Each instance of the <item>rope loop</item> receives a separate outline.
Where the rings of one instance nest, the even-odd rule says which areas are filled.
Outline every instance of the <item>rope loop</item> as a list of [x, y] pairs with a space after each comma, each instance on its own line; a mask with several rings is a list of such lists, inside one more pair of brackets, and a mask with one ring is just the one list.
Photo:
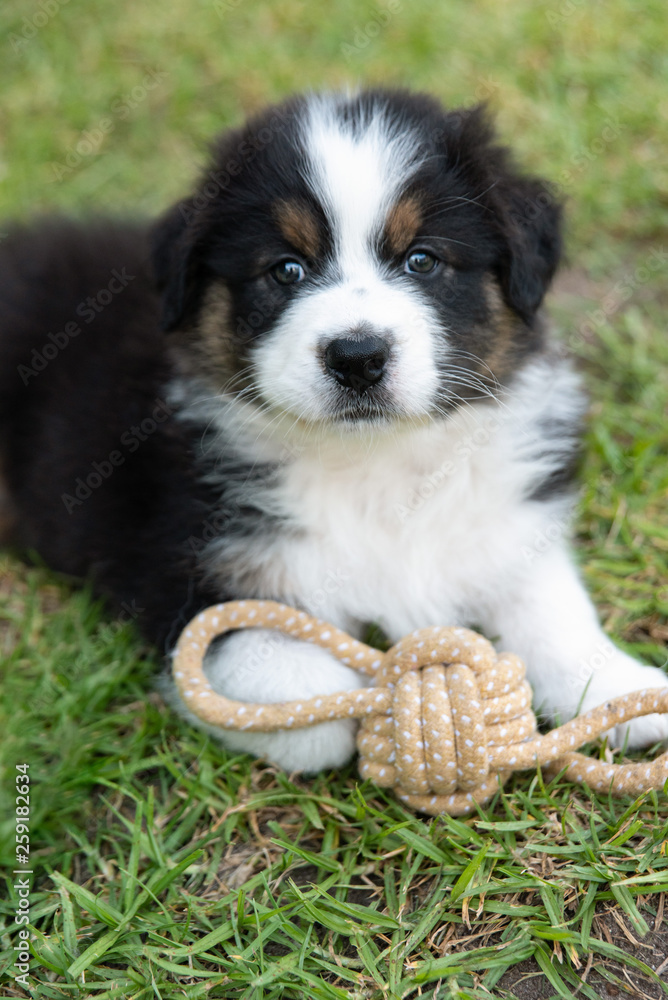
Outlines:
[[[536, 735], [536, 721], [531, 708], [532, 694], [522, 661], [512, 653], [497, 653], [490, 642], [470, 629], [433, 627], [414, 631], [382, 654], [331, 625], [294, 608], [271, 601], [249, 600], [216, 605], [200, 613], [183, 631], [174, 653], [173, 674], [179, 695], [192, 713], [207, 723], [220, 728], [259, 731], [300, 728], [340, 718], [360, 719], [357, 741], [360, 774], [387, 788], [393, 788], [401, 800], [424, 813], [466, 814], [489, 799], [513, 771], [546, 764], [552, 771], [566, 768], [568, 779], [619, 794], [635, 794], [650, 789], [661, 789], [668, 779], [668, 754], [638, 764], [614, 765], [573, 752], [613, 726], [641, 715], [668, 712], [668, 688], [652, 688], [612, 700], [543, 736]], [[244, 628], [274, 628], [302, 641], [317, 644], [348, 665], [375, 679], [372, 687], [279, 704], [234, 702], [213, 691], [202, 665], [210, 640], [229, 631]]]

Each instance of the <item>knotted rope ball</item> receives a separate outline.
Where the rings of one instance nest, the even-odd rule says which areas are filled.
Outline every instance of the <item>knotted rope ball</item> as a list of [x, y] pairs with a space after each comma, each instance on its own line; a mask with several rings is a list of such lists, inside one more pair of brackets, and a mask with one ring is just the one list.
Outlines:
[[[553, 771], [564, 769], [568, 779], [618, 794], [634, 794], [663, 787], [668, 778], [668, 751], [653, 761], [615, 765], [573, 752], [613, 726], [642, 715], [668, 712], [668, 688], [647, 689], [611, 700], [540, 737], [531, 707], [532, 694], [522, 661], [512, 653], [497, 653], [488, 640], [466, 628], [424, 628], [403, 638], [384, 654], [305, 612], [272, 601], [248, 600], [216, 605], [198, 614], [182, 633], [174, 653], [173, 673], [179, 695], [190, 710], [205, 723], [224, 729], [261, 732], [304, 727], [341, 718], [360, 719], [357, 741], [360, 775], [395, 791], [401, 800], [424, 813], [461, 815], [472, 811], [474, 802], [486, 803], [513, 771], [547, 765]], [[213, 638], [241, 628], [271, 628], [326, 649], [345, 664], [374, 679], [371, 687], [278, 704], [235, 702], [214, 692], [203, 670], [203, 659]]]

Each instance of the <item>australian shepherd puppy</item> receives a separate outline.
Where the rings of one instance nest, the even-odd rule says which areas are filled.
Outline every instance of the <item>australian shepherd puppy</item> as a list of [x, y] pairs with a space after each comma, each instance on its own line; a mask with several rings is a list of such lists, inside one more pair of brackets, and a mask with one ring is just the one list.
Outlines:
[[[221, 137], [197, 189], [156, 224], [52, 221], [12, 229], [0, 246], [0, 428], [5, 524], [16, 544], [36, 551], [56, 570], [93, 580], [168, 653], [189, 617], [212, 602], [239, 598], [270, 598], [294, 604], [359, 636], [374, 621], [394, 640], [419, 626], [470, 624], [525, 659], [537, 710], [562, 721], [613, 696], [668, 683], [661, 670], [638, 663], [607, 640], [569, 552], [567, 526], [573, 502], [573, 472], [585, 403], [579, 380], [551, 341], [539, 308], [560, 257], [560, 208], [548, 184], [520, 173], [478, 109], [446, 111], [429, 97], [370, 90], [356, 95], [311, 95], [286, 102]], [[211, 647], [206, 668], [214, 688], [234, 699], [271, 702], [360, 687], [365, 679], [324, 650], [263, 630], [235, 633]], [[287, 769], [313, 770], [344, 763], [354, 751], [354, 724], [344, 721], [273, 734], [214, 732], [226, 745], [265, 756]], [[668, 737], [668, 716], [653, 715], [612, 731], [611, 741], [637, 747]]]

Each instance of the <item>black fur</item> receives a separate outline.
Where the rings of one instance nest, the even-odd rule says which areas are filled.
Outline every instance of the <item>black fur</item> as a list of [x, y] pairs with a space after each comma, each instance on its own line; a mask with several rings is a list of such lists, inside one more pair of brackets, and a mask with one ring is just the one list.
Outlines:
[[[87, 225], [51, 220], [31, 229], [14, 229], [0, 247], [0, 429], [6, 478], [19, 517], [14, 539], [21, 547], [36, 550], [54, 569], [80, 577], [93, 575], [100, 590], [135, 615], [146, 633], [161, 644], [173, 640], [191, 613], [215, 597], [199, 582], [195, 553], [185, 540], [201, 534], [213, 501], [194, 474], [191, 434], [171, 416], [165, 389], [171, 373], [159, 320], [159, 302], [148, 266], [148, 234], [146, 228], [105, 222]], [[98, 314], [85, 301], [107, 287], [114, 270], [129, 280]], [[80, 332], [70, 337], [42, 369], [39, 356], [53, 355], [59, 335], [73, 322]], [[109, 456], [117, 452], [123, 462], [113, 466]], [[151, 417], [158, 407], [160, 422]]]
[[[55, 569], [79, 577], [92, 576], [101, 592], [134, 610], [145, 634], [165, 647], [174, 641], [183, 623], [197, 610], [214, 601], [245, 595], [208, 584], [198, 559], [202, 546], [217, 534], [255, 537], [278, 529], [248, 498], [249, 477], [271, 478], [271, 467], [250, 470], [217, 439], [215, 457], [201, 447], [205, 428], [180, 419], [169, 388], [193, 351], [193, 336], [208, 288], [216, 282], [225, 286], [231, 302], [226, 337], [241, 370], [255, 342], [276, 320], [296, 290], [277, 288], [266, 275], [267, 262], [291, 251], [267, 207], [287, 195], [304, 200], [318, 221], [325, 260], [331, 240], [324, 214], [298, 172], [303, 158], [298, 126], [304, 103], [298, 98], [270, 111], [220, 139], [195, 194], [176, 205], [155, 226], [95, 221], [87, 225], [51, 219], [30, 227], [14, 227], [0, 246], [0, 463], [18, 516], [14, 538], [21, 547], [35, 549]], [[542, 345], [541, 327], [534, 317], [558, 262], [560, 209], [546, 184], [522, 177], [493, 137], [482, 110], [446, 113], [429, 98], [370, 92], [345, 109], [356, 120], [381, 95], [398, 121], [410, 121], [431, 157], [412, 185], [422, 193], [429, 231], [458, 272], [458, 283], [437, 301], [445, 322], [461, 339], [462, 349], [485, 351], [483, 332], [490, 313], [480, 291], [484, 275], [496, 275], [506, 304], [519, 322], [512, 364]], [[216, 488], [205, 473], [213, 462], [216, 467]], [[215, 391], [222, 387], [218, 369], [210, 376]], [[203, 380], [208, 377], [205, 357], [198, 362]], [[437, 296], [425, 282], [424, 295]]]

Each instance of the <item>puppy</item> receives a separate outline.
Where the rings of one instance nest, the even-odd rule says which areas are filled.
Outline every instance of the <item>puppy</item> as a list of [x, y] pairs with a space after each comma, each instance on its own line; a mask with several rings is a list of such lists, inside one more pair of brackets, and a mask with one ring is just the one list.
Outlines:
[[[479, 110], [446, 111], [429, 97], [369, 90], [353, 96], [311, 95], [287, 101], [219, 139], [197, 189], [153, 226], [95, 221], [88, 225], [53, 220], [13, 230], [0, 247], [0, 433], [4, 487], [16, 544], [35, 550], [57, 570], [90, 578], [168, 652], [189, 616], [212, 602], [236, 598], [271, 598], [294, 604], [359, 636], [372, 621], [393, 640], [416, 628], [438, 624], [471, 624], [525, 659], [538, 710], [559, 721], [620, 694], [668, 684], [667, 676], [617, 650], [602, 632], [569, 551], [566, 528], [573, 504], [573, 475], [585, 402], [578, 377], [550, 340], [539, 307], [561, 256], [560, 208], [549, 185], [520, 173]], [[324, 651], [265, 630], [235, 633], [211, 647], [205, 667], [215, 689], [234, 699], [271, 702], [360, 687], [365, 679]], [[274, 734], [213, 732], [230, 747], [265, 756], [285, 768], [311, 771], [343, 764], [354, 751], [354, 724], [345, 721]], [[612, 731], [612, 742], [637, 747], [668, 738], [668, 717], [655, 714]]]

